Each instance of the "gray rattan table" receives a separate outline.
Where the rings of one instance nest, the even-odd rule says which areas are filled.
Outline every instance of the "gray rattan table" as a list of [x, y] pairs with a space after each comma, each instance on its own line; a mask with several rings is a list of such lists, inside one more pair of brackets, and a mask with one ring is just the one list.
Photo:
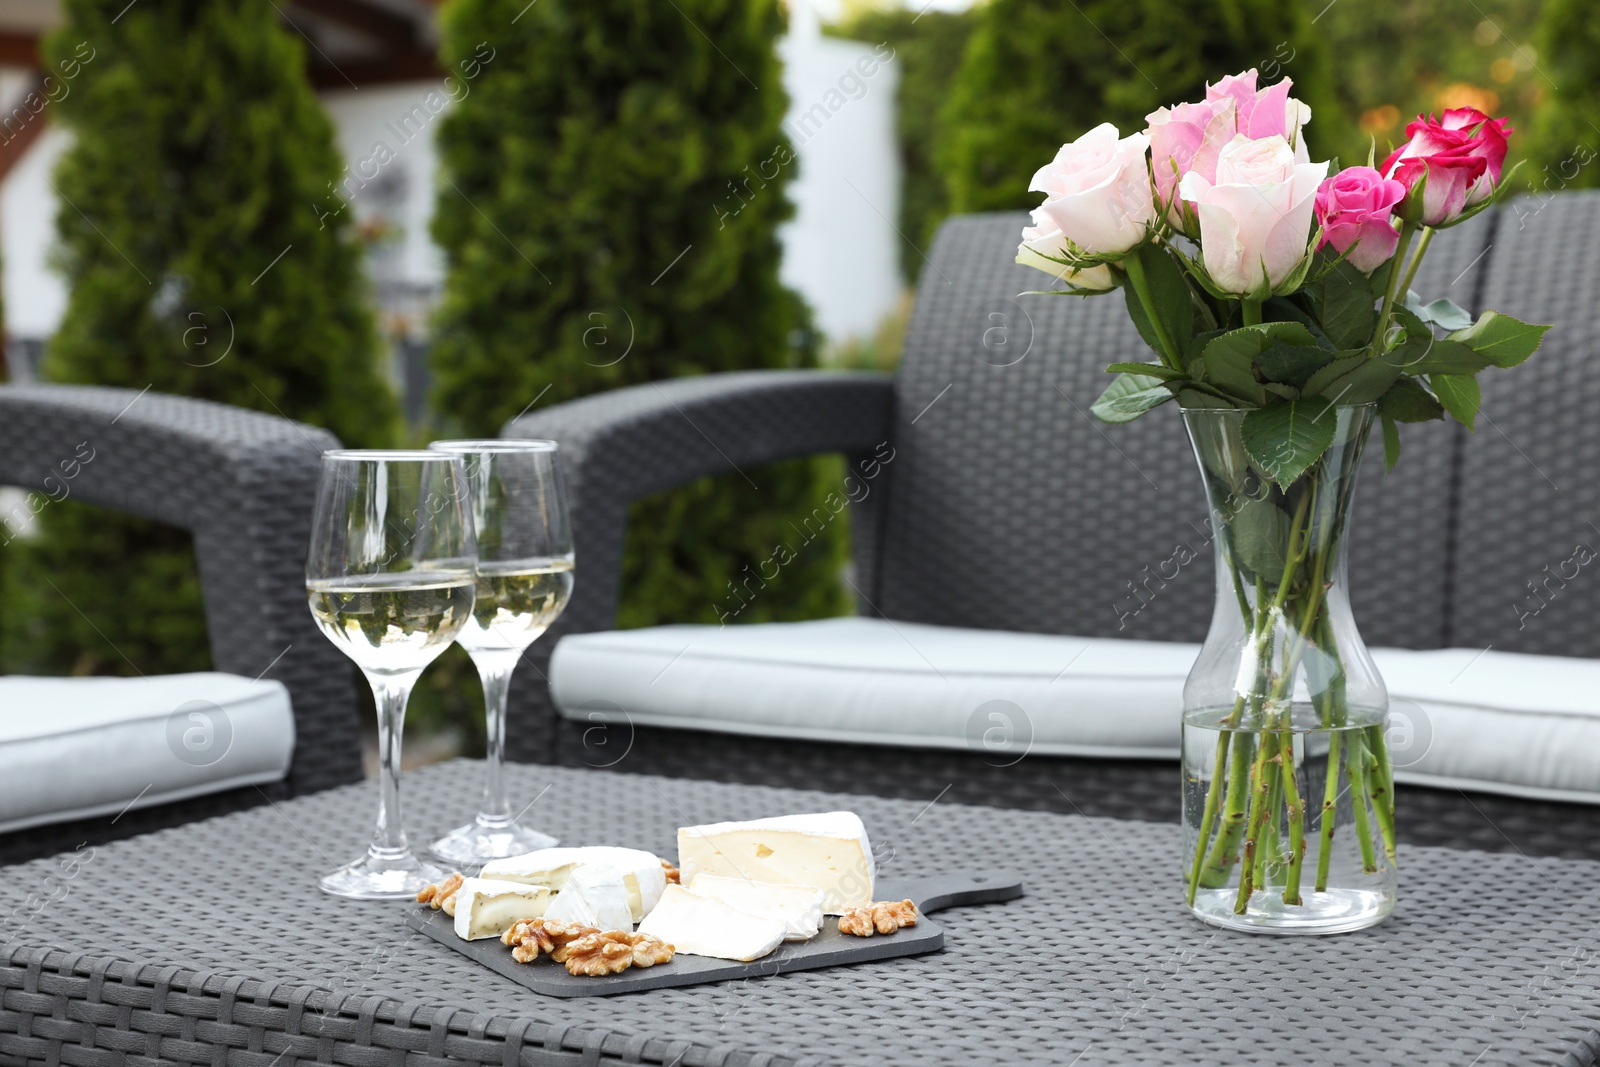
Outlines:
[[[948, 948], [934, 955], [750, 981], [603, 998], [558, 1001], [533, 994], [402, 928], [403, 905], [345, 903], [318, 893], [314, 876], [360, 847], [374, 799], [371, 785], [348, 787], [100, 847], [68, 874], [59, 858], [4, 869], [7, 900], [24, 902], [8, 919], [0, 980], [0, 1060], [109, 1067], [159, 1062], [267, 1067], [308, 1062], [398, 1066], [452, 1062], [496, 1064], [1079, 1064], [1593, 1064], [1600, 1045], [1600, 864], [1431, 849], [1403, 850], [1402, 906], [1384, 927], [1331, 939], [1270, 939], [1212, 931], [1189, 919], [1176, 903], [1175, 827], [1006, 810], [528, 766], [509, 769], [514, 792], [534, 803], [527, 818], [572, 843], [607, 841], [670, 853], [678, 824], [848, 806], [863, 815], [886, 870], [905, 875], [994, 864], [1025, 871], [1028, 896], [1012, 903], [942, 912]], [[477, 765], [460, 761], [410, 775], [406, 783], [409, 820], [419, 839], [459, 822], [476, 801]]]

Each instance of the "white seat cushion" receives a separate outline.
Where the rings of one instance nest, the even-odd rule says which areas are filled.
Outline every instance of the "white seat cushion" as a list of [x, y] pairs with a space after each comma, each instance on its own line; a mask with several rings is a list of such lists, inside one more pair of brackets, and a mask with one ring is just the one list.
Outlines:
[[288, 693], [282, 684], [214, 672], [141, 678], [72, 678], [0, 677], [0, 832], [147, 806], [242, 786], [281, 780], [288, 772], [296, 738]]
[[981, 747], [997, 752], [1177, 758], [1181, 689], [1198, 646], [961, 629], [864, 618], [842, 618], [809, 622], [736, 627], [674, 626], [567, 636], [554, 651], [550, 674], [554, 701], [567, 717], [585, 718], [621, 708], [634, 723], [785, 737], [927, 747]]
[[[564, 717], [791, 738], [932, 748], [968, 748], [984, 753], [1176, 758], [1183, 683], [1198, 646], [963, 629], [859, 618], [740, 627], [674, 626], [563, 637], [552, 658], [550, 677], [554, 700]], [[1376, 648], [1372, 653], [1391, 693], [1391, 737], [1396, 779], [1414, 784], [1600, 804], [1600, 661], [1456, 649], [1423, 652]]]
[[1463, 649], [1426, 651], [1375, 649], [1372, 653], [1390, 691], [1390, 742], [1398, 782], [1592, 804], [1600, 803], [1600, 660]]

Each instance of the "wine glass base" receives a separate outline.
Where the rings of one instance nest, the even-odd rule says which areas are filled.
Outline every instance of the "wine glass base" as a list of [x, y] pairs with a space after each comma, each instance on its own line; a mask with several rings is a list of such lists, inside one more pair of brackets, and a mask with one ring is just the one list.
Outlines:
[[524, 827], [514, 822], [499, 824], [487, 822], [480, 816], [477, 820], [450, 832], [429, 846], [429, 853], [442, 861], [460, 867], [477, 867], [491, 860], [515, 856], [557, 845], [558, 839], [550, 835]]
[[414, 899], [423, 886], [441, 881], [448, 876], [448, 872], [429, 862], [420, 859], [408, 849], [384, 850], [371, 848], [366, 855], [324, 876], [318, 886], [325, 892], [335, 896], [351, 899], [376, 900]]

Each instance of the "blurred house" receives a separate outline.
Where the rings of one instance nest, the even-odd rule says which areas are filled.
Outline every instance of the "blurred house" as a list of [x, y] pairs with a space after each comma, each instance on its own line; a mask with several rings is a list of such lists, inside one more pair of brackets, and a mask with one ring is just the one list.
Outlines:
[[[412, 418], [420, 417], [427, 384], [424, 357], [427, 316], [442, 279], [442, 257], [427, 233], [436, 191], [435, 131], [440, 117], [421, 104], [432, 93], [458, 100], [471, 90], [470, 80], [448, 75], [436, 64], [433, 20], [438, 0], [276, 0], [287, 25], [307, 40], [308, 75], [328, 109], [352, 173], [373, 174], [350, 188], [385, 331], [395, 348], [394, 372]], [[780, 44], [792, 109], [785, 126], [798, 151], [798, 177], [792, 188], [798, 214], [785, 230], [784, 279], [809, 299], [821, 330], [834, 340], [867, 334], [897, 303], [901, 286], [896, 267], [899, 175], [894, 145], [894, 91], [898, 73], [890, 49], [824, 37], [807, 0], [791, 0], [792, 30]], [[0, 224], [7, 359], [11, 377], [26, 380], [67, 302], [61, 281], [48, 267], [58, 201], [50, 175], [71, 138], [51, 116], [52, 99], [71, 88], [44, 81], [38, 39], [62, 20], [58, 0], [5, 0], [0, 6]]]

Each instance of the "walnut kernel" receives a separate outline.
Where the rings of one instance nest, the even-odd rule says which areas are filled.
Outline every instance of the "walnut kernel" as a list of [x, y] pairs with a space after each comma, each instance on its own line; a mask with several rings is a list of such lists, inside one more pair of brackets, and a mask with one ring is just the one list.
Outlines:
[[461, 872], [453, 872], [449, 877], [438, 883], [424, 886], [418, 893], [416, 898], [419, 903], [429, 904], [433, 910], [444, 910], [447, 915], [453, 916], [455, 911], [455, 895], [465, 880]]
[[899, 901], [873, 902], [866, 906], [848, 910], [838, 920], [841, 933], [857, 936], [868, 937], [878, 934], [890, 934], [903, 927], [914, 926], [919, 918], [915, 904], [910, 900]]

